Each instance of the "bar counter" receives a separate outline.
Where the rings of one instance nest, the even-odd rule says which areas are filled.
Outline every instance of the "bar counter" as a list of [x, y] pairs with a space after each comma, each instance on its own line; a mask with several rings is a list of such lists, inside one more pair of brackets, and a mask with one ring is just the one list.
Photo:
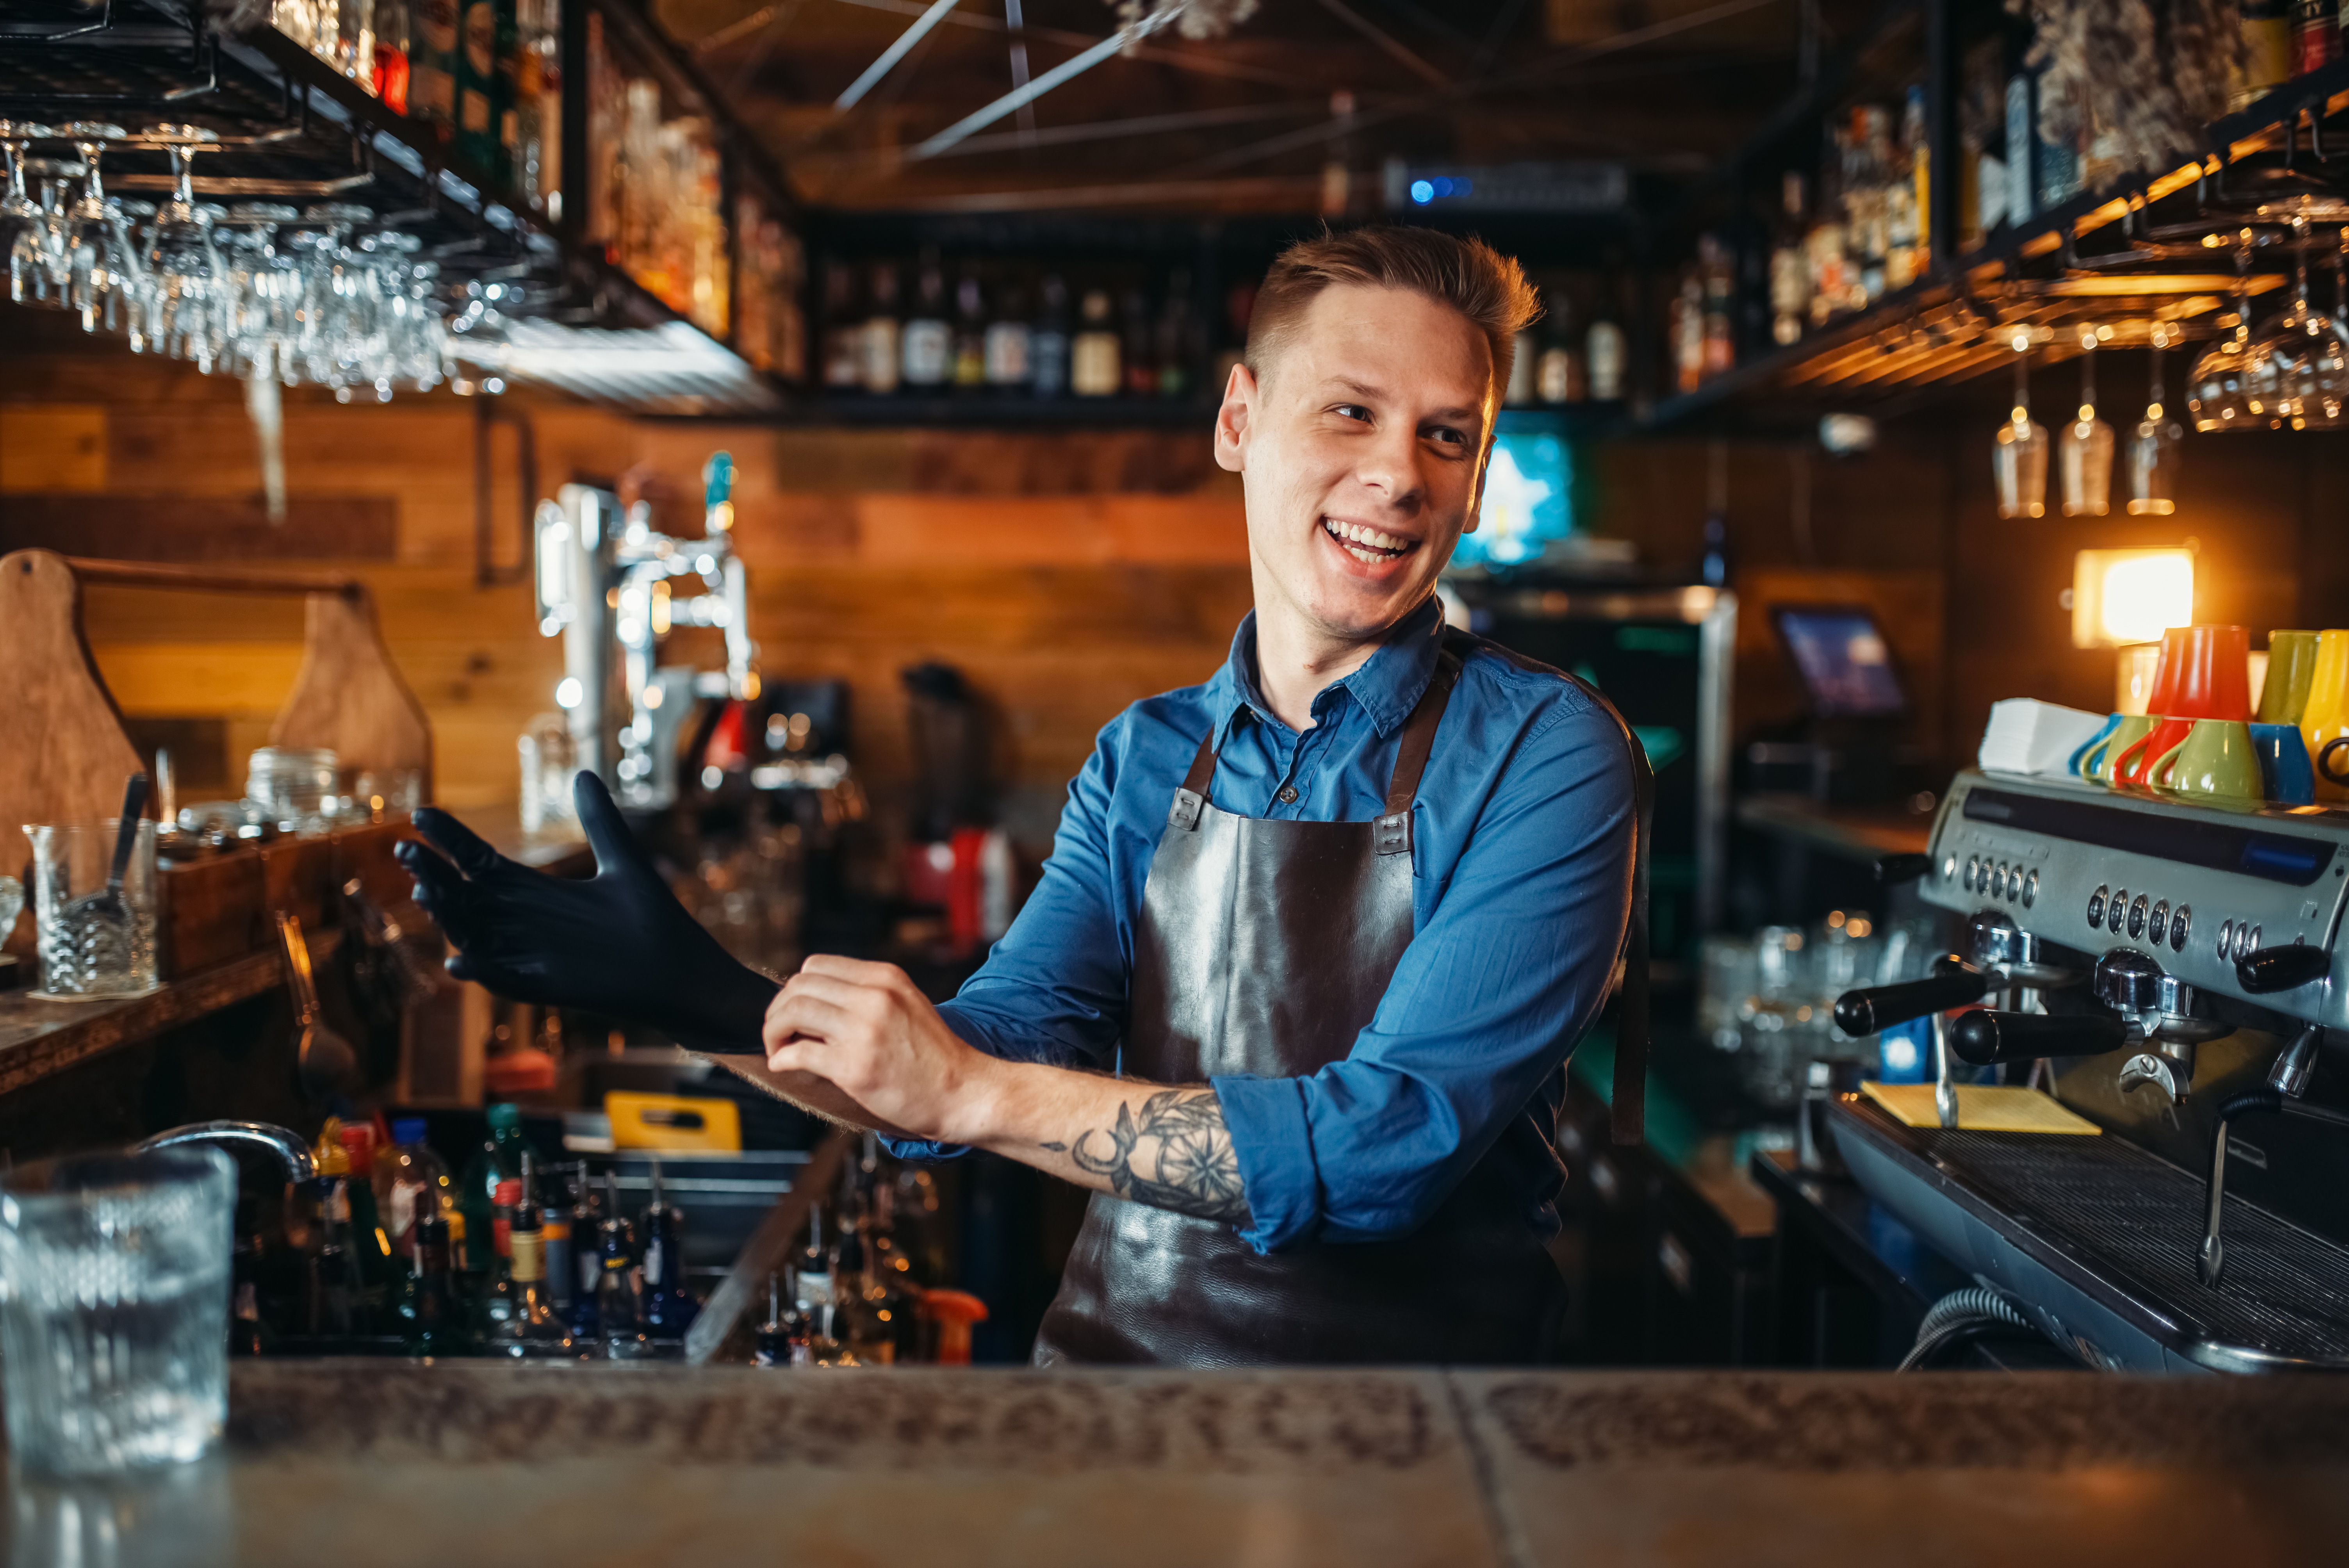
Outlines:
[[2020, 1375], [1469, 1372], [1416, 1369], [1223, 1373], [916, 1370], [826, 1375], [749, 1369], [333, 1362], [238, 1364], [225, 1457], [147, 1483], [68, 1488], [17, 1479], [9, 1510], [14, 1562], [270, 1565], [559, 1562], [578, 1568], [658, 1563], [1407, 1564], [1544, 1568], [1551, 1564], [2121, 1563], [2289, 1564], [2334, 1560], [2349, 1531], [2349, 1381]]

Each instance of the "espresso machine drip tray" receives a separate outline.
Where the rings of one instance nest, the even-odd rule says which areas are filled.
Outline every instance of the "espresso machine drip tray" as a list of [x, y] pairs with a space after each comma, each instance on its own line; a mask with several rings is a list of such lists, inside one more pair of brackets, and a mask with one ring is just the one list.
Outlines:
[[2225, 1210], [2226, 1273], [2216, 1289], [2201, 1284], [2196, 1267], [2206, 1216], [2204, 1182], [2121, 1137], [2062, 1137], [1904, 1127], [1867, 1101], [1838, 1101], [1830, 1118], [1839, 1153], [1861, 1186], [1955, 1263], [2019, 1300], [2050, 1335], [2094, 1365], [2132, 1370], [2222, 1370], [2349, 1369], [2349, 1253], [2238, 1199]]

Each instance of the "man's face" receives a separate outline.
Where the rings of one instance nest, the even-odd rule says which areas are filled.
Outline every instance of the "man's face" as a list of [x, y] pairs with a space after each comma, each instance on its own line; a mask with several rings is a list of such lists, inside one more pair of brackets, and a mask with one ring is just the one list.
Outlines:
[[1414, 291], [1338, 284], [1317, 294], [1260, 381], [1244, 366], [1235, 368], [1216, 425], [1218, 464], [1243, 474], [1257, 614], [1301, 616], [1314, 634], [1348, 642], [1377, 637], [1423, 601], [1464, 531], [1472, 530], [1491, 414], [1492, 359], [1485, 335], [1458, 311]]

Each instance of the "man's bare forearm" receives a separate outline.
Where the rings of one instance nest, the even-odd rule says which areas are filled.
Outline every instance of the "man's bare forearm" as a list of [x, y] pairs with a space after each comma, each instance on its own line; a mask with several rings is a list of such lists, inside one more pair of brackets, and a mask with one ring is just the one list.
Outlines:
[[1242, 1226], [1251, 1223], [1235, 1150], [1217, 1094], [1206, 1086], [1167, 1087], [1028, 1064], [1004, 1064], [981, 1099], [969, 1141], [1082, 1186], [1149, 1205]]

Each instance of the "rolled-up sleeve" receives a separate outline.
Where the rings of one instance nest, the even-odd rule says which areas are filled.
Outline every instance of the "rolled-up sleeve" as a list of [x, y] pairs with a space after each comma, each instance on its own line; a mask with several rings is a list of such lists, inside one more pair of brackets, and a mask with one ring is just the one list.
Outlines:
[[[957, 1036], [978, 1049], [1005, 1059], [1088, 1068], [1111, 1059], [1125, 1020], [1126, 960], [1115, 903], [1111, 835], [1120, 724], [1104, 728], [1091, 757], [1072, 783], [1039, 884], [981, 967], [938, 1012]], [[965, 1152], [965, 1146], [890, 1139], [886, 1146], [900, 1159], [948, 1159]]]
[[[1617, 721], [1577, 689], [1528, 731], [1475, 814], [1468, 841], [1404, 954], [1374, 1016], [1346, 1058], [1299, 1078], [1224, 1077], [1214, 1079], [1234, 1144], [1253, 1224], [1240, 1234], [1259, 1253], [1310, 1243], [1378, 1241], [1408, 1233], [1423, 1222], [1562, 1064], [1602, 1008], [1630, 917], [1635, 810], [1631, 762]], [[1423, 798], [1417, 811], [1445, 809]]]

